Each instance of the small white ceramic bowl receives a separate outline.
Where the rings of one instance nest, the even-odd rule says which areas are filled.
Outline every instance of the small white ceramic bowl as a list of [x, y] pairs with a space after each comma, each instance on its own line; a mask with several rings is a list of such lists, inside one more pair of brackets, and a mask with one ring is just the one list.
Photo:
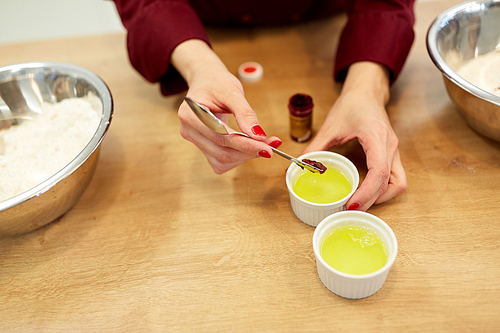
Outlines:
[[345, 174], [350, 181], [352, 188], [351, 192], [344, 198], [336, 202], [325, 204], [312, 203], [301, 198], [293, 191], [293, 183], [295, 179], [303, 170], [293, 162], [286, 172], [286, 182], [289, 193], [292, 208], [296, 216], [303, 222], [312, 226], [317, 226], [323, 219], [329, 215], [346, 209], [345, 205], [357, 188], [359, 183], [359, 175], [356, 166], [347, 158], [337, 153], [326, 151], [311, 152], [303, 155], [298, 159], [309, 159], [334, 166]]
[[[313, 237], [313, 247], [317, 265], [318, 274], [322, 282], [329, 290], [338, 295], [346, 298], [357, 299], [367, 297], [375, 293], [383, 286], [389, 271], [393, 264], [397, 254], [398, 247], [395, 235], [391, 228], [381, 219], [371, 214], [360, 211], [345, 211], [330, 215], [323, 220], [316, 228]], [[368, 228], [377, 233], [385, 244], [388, 252], [388, 258], [386, 263], [383, 267], [376, 271], [368, 274], [356, 275], [344, 273], [333, 268], [321, 257], [320, 252], [321, 245], [325, 237], [336, 228], [347, 225], [352, 226], [360, 226]]]

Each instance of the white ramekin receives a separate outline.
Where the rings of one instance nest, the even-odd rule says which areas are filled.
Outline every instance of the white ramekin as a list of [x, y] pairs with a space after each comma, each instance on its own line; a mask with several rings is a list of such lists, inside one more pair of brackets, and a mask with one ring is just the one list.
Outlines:
[[[330, 215], [320, 222], [314, 231], [313, 240], [313, 247], [316, 260], [318, 274], [322, 282], [329, 290], [338, 295], [346, 298], [357, 299], [367, 297], [375, 293], [381, 288], [385, 281], [389, 271], [395, 260], [398, 248], [397, 241], [394, 233], [390, 227], [381, 219], [369, 213], [358, 211], [345, 211]], [[370, 229], [378, 234], [385, 244], [388, 252], [388, 258], [387, 262], [383, 267], [376, 271], [368, 274], [358, 275], [349, 274], [338, 271], [327, 264], [320, 254], [320, 247], [325, 237], [332, 231], [337, 228], [345, 225], [362, 226]]]
[[329, 164], [334, 166], [345, 174], [350, 181], [352, 188], [351, 192], [344, 198], [336, 202], [325, 204], [312, 203], [301, 198], [293, 191], [293, 182], [302, 170], [301, 168], [294, 163], [291, 164], [286, 173], [286, 183], [289, 193], [291, 206], [296, 216], [303, 222], [312, 226], [317, 226], [319, 222], [329, 215], [346, 209], [345, 205], [357, 188], [359, 183], [359, 175], [356, 166], [347, 158], [337, 153], [326, 151], [318, 151], [305, 154], [299, 157], [300, 160], [305, 159], [311, 159], [325, 164]]

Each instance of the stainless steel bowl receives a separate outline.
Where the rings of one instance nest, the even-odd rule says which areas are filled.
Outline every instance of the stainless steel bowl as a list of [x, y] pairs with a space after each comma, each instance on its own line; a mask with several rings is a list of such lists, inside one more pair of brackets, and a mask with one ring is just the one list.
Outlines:
[[[40, 184], [16, 196], [0, 202], [0, 237], [7, 237], [26, 233], [41, 227], [53, 221], [72, 208], [86, 188], [93, 176], [98, 160], [101, 143], [109, 127], [113, 112], [113, 103], [111, 93], [102, 79], [90, 71], [74, 65], [62, 63], [38, 62], [12, 65], [0, 68], [0, 82], [9, 82], [8, 87], [12, 87], [11, 93], [4, 87], [1, 92], [4, 101], [11, 109], [29, 105], [38, 99], [48, 102], [57, 102], [67, 98], [78, 97], [87, 97], [94, 102], [92, 106], [102, 114], [98, 128], [90, 141], [85, 147], [73, 160], [54, 175]], [[32, 89], [26, 89], [21, 82], [27, 77], [32, 77]], [[38, 97], [29, 92], [35, 91]]]
[[442, 73], [447, 91], [453, 102], [458, 106], [458, 110], [471, 128], [485, 136], [500, 142], [500, 97], [485, 91], [463, 79], [455, 72], [459, 67], [470, 59], [500, 48], [500, 0], [489, 1], [472, 1], [463, 3], [450, 8], [439, 15], [431, 25], [427, 35], [427, 50], [433, 62]]

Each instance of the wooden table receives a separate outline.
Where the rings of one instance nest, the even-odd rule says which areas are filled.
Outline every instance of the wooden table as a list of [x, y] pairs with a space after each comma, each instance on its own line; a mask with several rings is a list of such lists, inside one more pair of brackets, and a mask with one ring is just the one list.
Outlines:
[[[407, 192], [384, 204], [371, 207], [368, 211], [388, 222], [398, 238], [399, 254], [382, 290], [362, 300], [349, 300], [336, 296], [324, 287], [317, 275], [311, 239], [315, 229], [297, 220], [290, 207], [284, 176], [288, 162], [280, 157], [252, 160], [223, 175], [215, 175], [199, 150], [179, 136], [177, 110], [183, 96], [161, 97], [158, 86], [146, 83], [128, 64], [124, 34], [107, 35], [4, 46], [0, 47], [0, 65], [31, 61], [62, 61], [79, 65], [98, 73], [108, 84], [115, 100], [115, 116], [102, 148], [99, 166], [89, 187], [74, 208], [56, 222], [31, 233], [16, 238], [0, 240], [0, 331], [86, 331], [105, 332], [128, 331], [294, 331], [383, 332], [434, 331], [438, 332], [497, 331], [500, 326], [500, 200], [500, 144], [481, 137], [466, 125], [447, 96], [440, 74], [431, 62], [425, 47], [426, 29], [439, 13], [459, 1], [417, 2], [416, 40], [402, 75], [394, 87], [388, 110], [398, 137], [409, 184]], [[315, 100], [314, 125], [317, 129], [339, 93], [331, 78], [332, 59], [345, 16], [332, 19], [289, 28], [264, 29], [230, 34], [221, 30], [210, 30], [215, 49], [233, 72], [246, 60], [262, 63], [266, 77], [258, 83], [245, 84], [246, 94], [267, 133], [283, 138], [282, 150], [297, 156], [306, 147], [289, 139], [287, 99], [296, 92], [310, 93]], [[355, 144], [335, 150], [346, 155], [364, 172], [364, 156]]]

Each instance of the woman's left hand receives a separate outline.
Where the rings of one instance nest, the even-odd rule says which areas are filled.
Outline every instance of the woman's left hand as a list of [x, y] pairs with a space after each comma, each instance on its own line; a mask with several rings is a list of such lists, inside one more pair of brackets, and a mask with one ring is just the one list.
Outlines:
[[[381, 65], [370, 63], [357, 63], [352, 65], [339, 97], [331, 109], [324, 123], [313, 140], [304, 152], [318, 151], [345, 144], [352, 140], [357, 138], [365, 153], [368, 172], [363, 182], [346, 204], [347, 209], [355, 209], [365, 211], [372, 205], [384, 202], [405, 191], [407, 187], [407, 180], [398, 149], [398, 139], [391, 126], [385, 107], [388, 100], [388, 75]], [[380, 74], [384, 75], [385, 79], [381, 79]]]

